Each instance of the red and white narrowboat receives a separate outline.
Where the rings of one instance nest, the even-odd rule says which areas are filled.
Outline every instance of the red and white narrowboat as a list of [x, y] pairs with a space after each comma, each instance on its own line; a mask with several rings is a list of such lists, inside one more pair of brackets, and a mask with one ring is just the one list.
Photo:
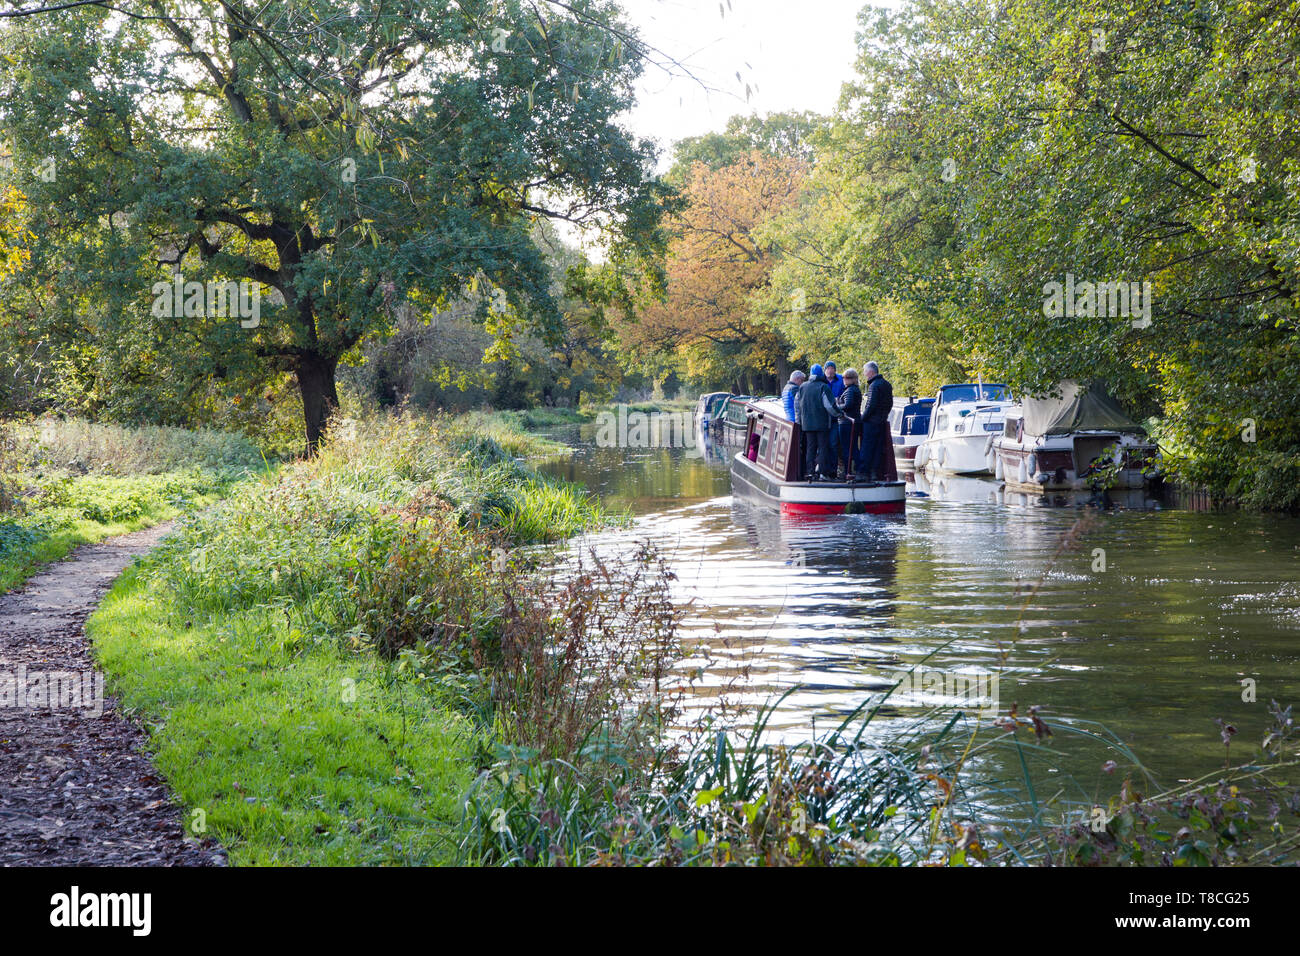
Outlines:
[[896, 514], [905, 511], [906, 486], [892, 469], [893, 455], [885, 455], [890, 480], [878, 482], [800, 481], [801, 434], [798, 426], [787, 419], [780, 400], [750, 401], [747, 407], [747, 436], [742, 449], [731, 459], [732, 492], [777, 508], [784, 514], [803, 514], [814, 515], [867, 513]]

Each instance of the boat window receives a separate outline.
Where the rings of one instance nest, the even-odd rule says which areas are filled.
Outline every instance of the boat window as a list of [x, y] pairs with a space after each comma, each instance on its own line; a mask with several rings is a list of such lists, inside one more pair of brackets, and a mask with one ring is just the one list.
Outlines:
[[901, 434], [910, 435], [924, 434], [928, 430], [930, 415], [928, 410], [905, 416], [902, 422], [902, 426], [899, 430]]
[[989, 401], [1007, 401], [1011, 399], [1011, 392], [1007, 386], [999, 384], [966, 384], [946, 387], [941, 390], [940, 399], [943, 403], [960, 402]]

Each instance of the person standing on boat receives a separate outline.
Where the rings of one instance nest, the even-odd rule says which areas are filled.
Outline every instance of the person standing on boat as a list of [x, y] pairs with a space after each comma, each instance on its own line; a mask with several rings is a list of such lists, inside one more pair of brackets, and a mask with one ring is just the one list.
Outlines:
[[[837, 401], [845, 387], [844, 379], [838, 372], [836, 363], [832, 360], [828, 360], [823, 364], [824, 373], [829, 387], [832, 401]], [[836, 462], [842, 458], [841, 444], [839, 440], [839, 429], [836, 422], [832, 420], [831, 429], [829, 435], [832, 461]], [[837, 473], [830, 477], [836, 477]]]
[[858, 374], [855, 369], [850, 368], [842, 375], [846, 386], [836, 400], [836, 404], [844, 416], [838, 424], [839, 438], [838, 462], [844, 466], [846, 480], [852, 480], [860, 454], [862, 433], [861, 424], [861, 407], [863, 394], [858, 383]]
[[833, 477], [835, 467], [830, 448], [830, 431], [838, 414], [831, 396], [831, 391], [821, 365], [813, 365], [809, 379], [800, 386], [796, 404], [799, 424], [803, 437], [803, 458], [805, 479], [811, 481], [825, 480], [828, 473]]
[[789, 380], [782, 393], [782, 401], [787, 419], [798, 424], [796, 396], [799, 388], [806, 379], [805, 373], [797, 369], [792, 371]]
[[893, 404], [892, 386], [880, 373], [876, 362], [872, 361], [863, 366], [867, 384], [861, 422], [863, 435], [857, 470], [858, 477], [874, 481], [883, 481], [887, 470], [884, 455], [893, 453], [889, 419]]

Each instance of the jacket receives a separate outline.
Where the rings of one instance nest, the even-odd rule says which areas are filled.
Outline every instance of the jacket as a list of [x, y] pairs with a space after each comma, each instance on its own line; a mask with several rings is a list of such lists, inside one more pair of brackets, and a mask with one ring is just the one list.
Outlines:
[[863, 394], [858, 385], [854, 384], [846, 387], [837, 400], [836, 403], [847, 417], [854, 422], [860, 421], [861, 415], [861, 406]]
[[887, 423], [893, 407], [893, 393], [891, 384], [881, 375], [876, 375], [868, 385], [866, 392], [866, 404], [862, 414], [862, 420], [869, 424], [882, 424]]
[[798, 421], [803, 431], [829, 431], [832, 419], [836, 414], [828, 383], [823, 376], [810, 377], [800, 388], [797, 398]]
[[794, 422], [798, 422], [796, 398], [798, 391], [800, 387], [789, 381], [782, 391], [782, 401], [787, 419]]

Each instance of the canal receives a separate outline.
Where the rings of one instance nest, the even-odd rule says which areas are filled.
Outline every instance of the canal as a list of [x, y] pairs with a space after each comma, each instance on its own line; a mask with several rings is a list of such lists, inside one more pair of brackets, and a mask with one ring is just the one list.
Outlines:
[[[611, 506], [632, 512], [632, 526], [590, 536], [576, 545], [620, 553], [649, 538], [672, 563], [680, 598], [691, 601], [683, 636], [696, 651], [681, 665], [695, 676], [692, 705], [705, 708], [724, 692], [731, 701], [755, 706], [782, 698], [769, 727], [774, 738], [791, 740], [822, 733], [865, 702], [879, 701], [906, 668], [943, 673], [996, 671], [999, 710], [1036, 708], [1051, 728], [1052, 766], [1034, 770], [1107, 798], [1128, 769], [1120, 751], [1082, 733], [1109, 733], [1134, 752], [1162, 787], [1216, 771], [1226, 759], [1218, 719], [1234, 725], [1233, 764], [1259, 752], [1271, 698], [1290, 705], [1300, 694], [1300, 518], [1177, 510], [1139, 497], [1102, 513], [1072, 498], [1043, 499], [1005, 492], [991, 479], [910, 482], [905, 517], [861, 515], [794, 519], [733, 496], [723, 449], [596, 447], [592, 425], [554, 432], [576, 448], [572, 457], [543, 465], [543, 471], [581, 483]], [[934, 697], [897, 692], [870, 728], [879, 743], [904, 725], [949, 719]], [[1016, 768], [996, 765], [985, 772], [1015, 776]], [[1121, 768], [1108, 778], [1101, 766], [1113, 758]]]

